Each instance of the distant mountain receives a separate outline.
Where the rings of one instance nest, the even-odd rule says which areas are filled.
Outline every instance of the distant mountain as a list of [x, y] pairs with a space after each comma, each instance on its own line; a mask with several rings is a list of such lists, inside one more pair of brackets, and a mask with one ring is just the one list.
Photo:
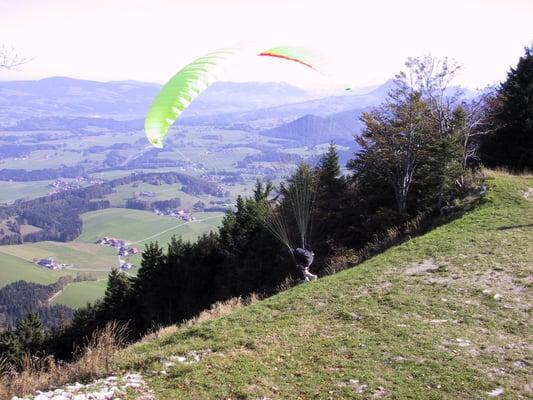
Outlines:
[[267, 108], [277, 106], [284, 104], [296, 103], [312, 99], [314, 97], [304, 90], [285, 83], [237, 82], [217, 82], [212, 85], [195, 100], [186, 110], [182, 115], [182, 118], [236, 112]]
[[85, 129], [92, 128], [102, 128], [108, 130], [120, 131], [137, 130], [144, 128], [144, 119], [126, 120], [117, 120], [109, 118], [76, 117], [68, 116], [47, 116], [45, 117], [32, 117], [21, 120], [10, 126], [2, 129], [6, 131], [34, 131], [41, 130], [45, 131], [54, 130], [68, 130], [72, 132], [81, 132]]
[[94, 116], [115, 117], [123, 119], [129, 119], [137, 117], [145, 113], [150, 102], [156, 94], [159, 88], [157, 84], [130, 81], [118, 82], [100, 82], [60, 77], [55, 77], [34, 81], [22, 81], [0, 82], [0, 117], [18, 120], [33, 117], [57, 115], [62, 116], [68, 115], [89, 117]]
[[354, 140], [354, 135], [359, 135], [362, 127], [359, 118], [363, 110], [357, 109], [334, 114], [327, 117], [321, 117], [313, 115], [306, 115], [293, 121], [272, 129], [265, 130], [259, 133], [265, 136], [296, 140], [300, 143], [306, 145], [315, 145], [332, 141], [338, 144], [348, 145], [352, 148], [356, 147]]
[[[35, 81], [22, 81], [0, 82], [0, 122], [5, 121], [11, 122], [34, 117], [57, 116], [105, 117], [119, 119], [130, 119], [143, 118], [150, 105], [160, 88], [158, 84], [133, 81], [123, 81], [101, 82], [60, 77], [54, 77]], [[314, 97], [303, 90], [285, 83], [248, 83], [218, 82], [209, 87], [186, 111], [183, 116], [199, 116], [224, 113], [241, 112], [311, 99]]]
[[283, 119], [286, 121], [291, 121], [306, 115], [326, 117], [335, 114], [356, 109], [362, 109], [378, 105], [383, 101], [387, 93], [390, 89], [391, 81], [387, 81], [384, 85], [379, 86], [368, 93], [362, 94], [351, 94], [351, 92], [345, 92], [341, 95], [309, 100], [302, 102], [286, 104], [278, 106], [243, 112], [194, 117], [184, 114], [178, 123], [183, 124], [196, 124], [217, 125], [272, 119]]
[[[296, 119], [308, 114], [323, 117], [345, 111], [364, 108], [377, 105], [383, 100], [393, 84], [391, 79], [384, 84], [372, 89], [368, 93], [350, 92], [340, 92], [339, 95], [316, 99], [316, 95], [285, 83], [233, 82], [217, 82], [200, 95], [185, 111], [178, 122], [184, 124], [230, 124], [261, 120], [276, 119], [273, 124], [279, 124], [280, 120], [285, 122]], [[63, 77], [53, 77], [34, 81], [22, 81], [0, 82], [0, 126], [16, 123], [21, 120], [36, 117], [66, 116], [111, 118], [119, 120], [142, 119], [160, 88], [159, 84], [133, 81], [121, 81], [101, 82]], [[473, 92], [467, 91], [467, 96], [471, 97]]]

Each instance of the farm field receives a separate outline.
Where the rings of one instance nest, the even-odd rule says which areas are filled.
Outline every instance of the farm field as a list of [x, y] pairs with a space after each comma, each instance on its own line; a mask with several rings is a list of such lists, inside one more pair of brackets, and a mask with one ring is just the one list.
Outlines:
[[74, 270], [96, 272], [109, 270], [111, 266], [116, 266], [118, 263], [116, 255], [113, 249], [90, 243], [76, 242], [71, 242], [67, 243], [46, 241], [47, 242], [29, 243], [18, 245], [0, 246], [0, 253], [12, 255], [28, 262], [32, 262], [34, 258], [42, 259], [43, 258], [52, 257], [59, 263], [66, 264]]
[[[179, 221], [173, 218], [160, 216], [150, 212], [120, 208], [112, 208], [87, 213], [82, 215], [84, 226], [82, 235], [76, 241], [65, 243], [48, 241], [44, 242], [0, 246], [0, 288], [19, 279], [48, 285], [54, 282], [61, 276], [74, 275], [79, 272], [92, 272], [100, 280], [69, 284], [53, 303], [69, 305], [71, 307], [79, 307], [102, 296], [105, 290], [107, 274], [112, 267], [117, 267], [119, 261], [114, 248], [94, 244], [97, 239], [104, 236], [116, 237], [125, 240], [142, 250], [147, 242], [157, 241], [164, 247], [174, 235], [182, 236], [184, 240], [195, 240], [201, 234], [216, 230], [222, 219], [224, 213], [194, 213], [198, 221], [188, 222]], [[57, 263], [69, 265], [66, 270], [48, 270], [34, 264], [33, 259], [53, 257]], [[137, 273], [141, 259], [141, 254], [124, 259], [135, 266], [126, 273], [132, 277]]]
[[[180, 183], [169, 185], [160, 185], [160, 186], [140, 182], [135, 184], [123, 185], [116, 188], [116, 192], [108, 195], [106, 197], [111, 203], [111, 207], [124, 207], [126, 200], [133, 198], [133, 194], [136, 193], [138, 199], [142, 200], [153, 201], [166, 200], [178, 197], [183, 200], [184, 196], [192, 197], [180, 191], [182, 187]], [[154, 197], [146, 197], [140, 196], [140, 192], [150, 192], [154, 193]]]
[[51, 190], [47, 186], [53, 182], [51, 179], [47, 181], [12, 182], [2, 181], [0, 184], [2, 189], [0, 192], [0, 203], [13, 203], [15, 200], [23, 198], [34, 198], [46, 195]]
[[159, 216], [151, 212], [118, 208], [111, 208], [82, 214], [84, 228], [83, 233], [76, 241], [80, 242], [93, 243], [99, 238], [103, 236], [115, 237], [140, 246], [156, 240], [162, 243], [168, 242], [173, 235], [181, 235], [184, 240], [194, 240], [200, 235], [216, 229], [222, 219], [223, 213], [194, 213], [198, 221], [187, 223], [168, 217]]
[[50, 284], [56, 282], [60, 276], [71, 275], [75, 275], [75, 271], [71, 270], [52, 271], [47, 270], [21, 258], [2, 252], [3, 246], [0, 249], [0, 288], [19, 280], [23, 280], [40, 284]]
[[66, 286], [62, 292], [58, 296], [53, 299], [52, 304], [56, 305], [65, 305], [72, 308], [79, 308], [85, 306], [89, 302], [94, 302], [104, 295], [106, 288], [107, 281], [104, 279], [96, 281], [89, 281], [72, 283]]

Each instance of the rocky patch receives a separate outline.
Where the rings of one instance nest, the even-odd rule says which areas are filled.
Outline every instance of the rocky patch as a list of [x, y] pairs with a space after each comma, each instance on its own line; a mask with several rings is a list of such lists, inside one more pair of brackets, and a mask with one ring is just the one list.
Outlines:
[[22, 398], [14, 397], [10, 400], [111, 400], [126, 399], [149, 400], [154, 400], [155, 397], [140, 374], [135, 374], [131, 373], [121, 377], [113, 376], [97, 380], [85, 385], [78, 382], [47, 391], [38, 391], [32, 396], [26, 396]]

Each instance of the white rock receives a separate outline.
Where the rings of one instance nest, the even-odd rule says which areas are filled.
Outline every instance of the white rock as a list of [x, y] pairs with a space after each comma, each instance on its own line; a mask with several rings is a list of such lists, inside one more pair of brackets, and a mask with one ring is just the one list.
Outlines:
[[68, 396], [61, 393], [60, 395], [59, 393], [57, 394], [53, 397], [52, 396], [51, 400], [69, 400], [69, 398]]
[[496, 397], [502, 395], [504, 393], [504, 389], [500, 387], [498, 387], [492, 391], [487, 393], [489, 397]]
[[66, 388], [67, 390], [72, 391], [79, 391], [82, 387], [83, 389], [83, 385], [78, 382], [77, 382], [72, 385], [67, 385]]

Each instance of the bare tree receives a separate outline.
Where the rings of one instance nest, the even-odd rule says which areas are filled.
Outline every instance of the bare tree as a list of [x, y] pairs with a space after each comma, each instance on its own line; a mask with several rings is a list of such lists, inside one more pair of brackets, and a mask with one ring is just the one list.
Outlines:
[[459, 104], [460, 99], [463, 94], [462, 90], [452, 87], [451, 84], [456, 77], [461, 67], [456, 61], [450, 60], [446, 57], [442, 58], [435, 58], [430, 55], [425, 55], [421, 57], [408, 58], [406, 65], [413, 76], [415, 89], [421, 93], [422, 97], [428, 104], [431, 118], [436, 127], [441, 138], [450, 134], [453, 130], [454, 120], [453, 112]]
[[15, 50], [13, 47], [9, 47], [0, 43], [0, 68], [11, 70], [16, 70], [22, 65], [31, 61], [33, 59], [29, 58], [21, 57]]
[[[416, 180], [424, 180], [431, 188], [432, 198], [437, 199], [439, 206], [445, 202], [451, 186], [455, 185], [456, 175], [460, 172], [461, 148], [458, 134], [466, 115], [461, 121], [457, 111], [461, 106], [462, 91], [453, 88], [451, 84], [460, 69], [459, 65], [445, 58], [440, 59], [429, 56], [409, 58], [406, 63], [406, 70], [399, 73], [395, 80], [396, 88], [390, 92], [386, 101], [379, 107], [370, 112], [363, 114], [362, 121], [366, 126], [359, 143], [365, 152], [359, 156], [368, 164], [373, 164], [394, 191], [398, 211], [405, 211], [409, 195]], [[432, 167], [427, 179], [416, 176], [422, 165]]]
[[463, 108], [465, 111], [465, 121], [463, 129], [463, 136], [462, 145], [463, 149], [462, 160], [462, 164], [463, 170], [466, 170], [473, 161], [479, 160], [479, 149], [482, 136], [491, 134], [495, 129], [495, 124], [491, 123], [493, 111], [497, 108], [499, 99], [494, 88], [487, 88], [482, 95], [474, 99], [468, 103], [463, 103]]

